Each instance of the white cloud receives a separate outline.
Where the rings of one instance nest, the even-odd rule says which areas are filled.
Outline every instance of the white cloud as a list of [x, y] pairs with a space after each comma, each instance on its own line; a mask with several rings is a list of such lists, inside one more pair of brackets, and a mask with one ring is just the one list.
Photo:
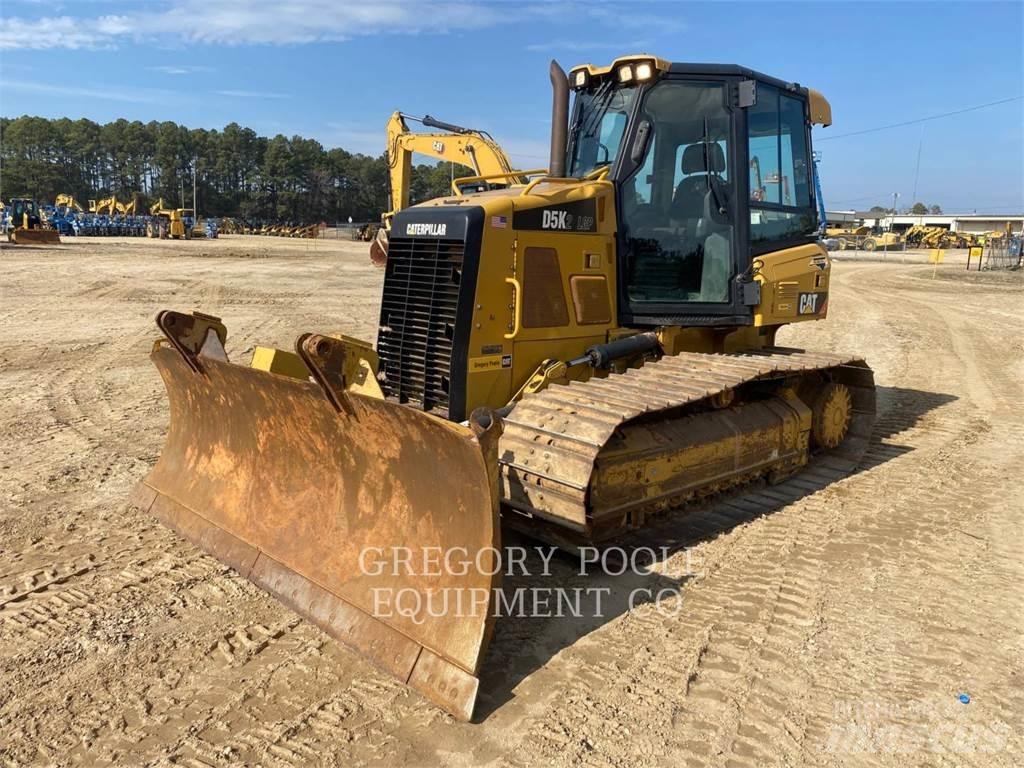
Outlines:
[[[165, 0], [161, 6], [145, 4], [145, 10], [127, 0], [113, 0], [102, 5], [120, 11], [101, 15], [15, 16], [0, 18], [0, 49], [109, 48], [124, 42], [154, 42], [171, 45], [186, 43], [227, 45], [292, 44], [341, 41], [360, 36], [380, 34], [435, 34], [486, 28], [530, 18], [558, 28], [571, 28], [587, 18], [615, 30], [679, 30], [685, 26], [678, 14], [680, 4], [664, 3], [665, 14], [640, 12], [631, 3], [575, 2], [480, 2], [476, 0], [213, 0]], [[623, 49], [623, 45], [570, 41], [559, 45], [564, 50], [585, 50], [600, 47]], [[41, 14], [34, 5], [23, 5], [18, 12]], [[85, 5], [74, 4], [76, 13]], [[544, 50], [538, 43], [532, 50]], [[176, 70], [166, 74], [187, 74]]]
[[227, 89], [228, 90], [218, 90], [213, 92], [219, 95], [237, 98], [266, 99], [286, 99], [291, 98], [291, 94], [275, 92], [271, 92]]
[[643, 52], [647, 45], [647, 41], [614, 42], [583, 40], [560, 39], [541, 43], [532, 43], [525, 46], [527, 51], [549, 51], [556, 54], [560, 52], [573, 53], [597, 51], [614, 51], [618, 55]]
[[295, 44], [346, 40], [357, 36], [387, 33], [405, 34], [436, 33], [484, 28], [509, 19], [500, 6], [475, 4], [464, 0], [417, 2], [413, 0], [378, 0], [374, 2], [357, 2], [353, 0], [250, 0], [244, 3], [237, 0], [168, 0], [169, 8], [163, 11], [147, 10], [95, 17], [62, 17], [39, 19], [16, 17], [0, 19], [0, 49], [98, 48], [109, 47], [125, 41], [162, 41], [229, 45], [252, 44]]
[[656, 29], [660, 32], [680, 31], [688, 27], [678, 13], [679, 9], [686, 7], [681, 3], [668, 2], [661, 5], [670, 13], [652, 13], [637, 11], [635, 5], [628, 3], [611, 3], [590, 5], [587, 10], [589, 16], [615, 29], [645, 30]]
[[123, 29], [123, 24], [116, 21], [116, 17], [100, 17], [96, 19], [82, 20], [64, 16], [41, 20], [16, 17], [0, 19], [0, 49], [50, 49], [54, 48], [85, 49], [111, 47], [114, 43], [118, 29]]
[[177, 96], [174, 92], [151, 89], [141, 89], [134, 87], [126, 89], [100, 89], [76, 86], [75, 85], [65, 86], [39, 82], [20, 80], [1, 80], [0, 85], [0, 91], [11, 90], [95, 99], [135, 103], [165, 103]]
[[163, 65], [147, 67], [147, 69], [169, 75], [182, 75], [198, 73], [207, 73], [215, 71], [212, 67], [198, 65], [176, 64], [174, 65]]

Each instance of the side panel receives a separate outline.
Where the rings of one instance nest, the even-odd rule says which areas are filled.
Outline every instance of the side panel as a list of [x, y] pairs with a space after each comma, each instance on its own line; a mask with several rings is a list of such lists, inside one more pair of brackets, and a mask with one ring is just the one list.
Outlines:
[[825, 250], [818, 244], [808, 244], [765, 254], [755, 258], [753, 263], [755, 276], [761, 287], [761, 302], [755, 309], [755, 326], [775, 326], [800, 321], [824, 319], [827, 315], [829, 283], [831, 262]]

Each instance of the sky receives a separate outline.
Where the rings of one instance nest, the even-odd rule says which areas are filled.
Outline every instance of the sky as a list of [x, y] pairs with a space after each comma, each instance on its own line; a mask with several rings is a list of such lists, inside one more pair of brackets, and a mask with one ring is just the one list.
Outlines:
[[[303, 135], [329, 146], [376, 155], [383, 151], [385, 121], [394, 109], [490, 131], [520, 168], [546, 166], [550, 115], [549, 61], [554, 57], [566, 68], [584, 62], [603, 64], [625, 53], [649, 52], [671, 61], [739, 64], [822, 91], [832, 104], [834, 125], [814, 130], [825, 200], [831, 210], [891, 204], [894, 191], [902, 208], [916, 200], [954, 212], [1023, 213], [1024, 204], [1024, 3], [1020, 2], [600, 2], [510, 2], [374, 0], [4, 0], [0, 6], [0, 115], [173, 121], [195, 128], [219, 128], [232, 121], [265, 134]], [[945, 117], [937, 116], [994, 102], [1002, 103]]]

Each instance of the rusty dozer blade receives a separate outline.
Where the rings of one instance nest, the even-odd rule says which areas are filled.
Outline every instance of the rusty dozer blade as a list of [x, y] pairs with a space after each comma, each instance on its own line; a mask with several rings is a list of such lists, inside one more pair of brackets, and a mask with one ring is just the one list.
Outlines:
[[156, 321], [166, 338], [156, 341], [151, 356], [165, 383], [170, 403], [170, 425], [164, 449], [152, 471], [136, 488], [132, 503], [153, 513], [181, 534], [287, 604], [291, 608], [460, 719], [470, 720], [477, 691], [479, 666], [492, 630], [492, 599], [500, 578], [497, 491], [497, 441], [502, 422], [484, 411], [474, 415], [469, 429], [345, 387], [347, 343], [331, 335], [300, 335], [296, 350], [309, 370], [309, 379], [281, 375], [229, 362], [224, 351], [225, 326], [209, 315], [161, 312]]
[[382, 226], [378, 230], [370, 245], [370, 258], [372, 263], [376, 266], [382, 266], [386, 265], [388, 253], [389, 239], [387, 230]]

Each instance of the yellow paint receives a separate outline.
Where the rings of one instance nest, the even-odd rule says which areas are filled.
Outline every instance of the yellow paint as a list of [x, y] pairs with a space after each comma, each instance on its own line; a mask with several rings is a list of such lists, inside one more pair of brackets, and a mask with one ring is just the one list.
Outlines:
[[287, 351], [268, 347], [258, 346], [254, 350], [251, 364], [252, 368], [276, 374], [304, 380], [309, 378], [309, 372], [302, 360], [297, 354]]
[[[590, 377], [590, 370], [581, 365], [563, 377], [537, 376], [546, 361], [565, 361], [579, 356], [590, 346], [632, 334], [641, 329], [618, 327], [614, 185], [597, 174], [585, 180], [540, 178], [523, 187], [452, 196], [422, 203], [423, 207], [470, 205], [483, 208], [484, 226], [476, 294], [473, 301], [466, 389], [467, 413], [478, 406], [503, 407], [529, 384]], [[832, 262], [819, 244], [808, 244], [755, 257], [753, 277], [761, 286], [761, 303], [754, 308], [753, 325], [721, 329], [665, 327], [658, 330], [668, 355], [685, 351], [726, 352], [772, 345], [778, 325], [825, 318], [826, 311], [800, 314], [800, 294], [819, 294], [817, 307], [824, 306]], [[529, 328], [521, 324], [524, 252], [529, 247], [554, 248], [558, 254], [564, 302], [570, 310], [565, 326]], [[587, 233], [513, 229], [515, 212], [589, 199], [596, 200], [597, 232]], [[570, 278], [582, 274], [604, 277], [609, 292], [610, 320], [606, 323], [578, 324], [574, 307]], [[494, 216], [506, 217], [507, 227], [493, 227], [490, 223]], [[501, 356], [511, 356], [511, 367], [501, 367]]]

